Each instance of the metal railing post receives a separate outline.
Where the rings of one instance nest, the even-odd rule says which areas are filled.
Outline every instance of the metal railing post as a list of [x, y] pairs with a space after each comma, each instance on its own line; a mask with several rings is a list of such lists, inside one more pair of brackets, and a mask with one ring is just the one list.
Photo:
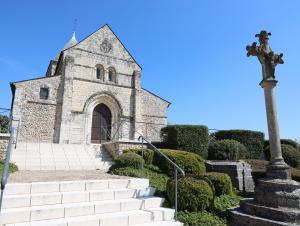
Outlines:
[[143, 142], [144, 144], [144, 140], [142, 137], [141, 148], [141, 153], [142, 151], [141, 160], [141, 176], [143, 179], [144, 175], [144, 166], [143, 162], [144, 158], [144, 147]]
[[174, 166], [175, 170], [175, 220], [177, 220], [178, 206], [178, 174], [176, 166], [175, 168]]
[[2, 209], [1, 210], [2, 204], [4, 191], [7, 181], [8, 174], [9, 168], [10, 157], [11, 151], [12, 143], [14, 132], [14, 128], [12, 128], [11, 131], [11, 133], [9, 141], [7, 148], [6, 155], [6, 157], [2, 174], [1, 185], [0, 203], [0, 213]]

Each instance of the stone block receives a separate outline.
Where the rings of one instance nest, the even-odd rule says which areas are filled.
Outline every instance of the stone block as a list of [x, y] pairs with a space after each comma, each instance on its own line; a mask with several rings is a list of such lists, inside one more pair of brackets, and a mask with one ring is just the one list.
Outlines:
[[233, 184], [233, 186], [237, 189], [241, 191], [251, 192], [254, 191], [254, 182], [251, 173], [252, 172], [251, 167], [249, 164], [243, 161], [217, 161], [207, 160], [206, 162], [205, 160], [206, 167], [208, 172], [216, 172], [225, 173], [229, 175]]

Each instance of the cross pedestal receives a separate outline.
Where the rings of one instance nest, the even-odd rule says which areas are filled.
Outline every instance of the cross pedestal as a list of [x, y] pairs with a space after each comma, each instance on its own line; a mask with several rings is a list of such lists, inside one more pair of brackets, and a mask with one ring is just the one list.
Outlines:
[[245, 199], [240, 201], [240, 207], [232, 210], [231, 213], [230, 226], [285, 226], [300, 225], [300, 183], [291, 180], [291, 172], [290, 168], [284, 161], [282, 156], [276, 107], [275, 89], [277, 82], [275, 79], [275, 68], [277, 64], [283, 64], [282, 58], [283, 54], [278, 55], [273, 52], [269, 46], [268, 41], [270, 33], [262, 31], [255, 36], [259, 38], [260, 45], [258, 47], [255, 42], [251, 46], [247, 46], [248, 56], [257, 56], [258, 59], [262, 66], [263, 78], [259, 85], [264, 89], [265, 102], [268, 126], [269, 140], [270, 144], [271, 158], [267, 168], [266, 178], [260, 179], [254, 193], [254, 199]]

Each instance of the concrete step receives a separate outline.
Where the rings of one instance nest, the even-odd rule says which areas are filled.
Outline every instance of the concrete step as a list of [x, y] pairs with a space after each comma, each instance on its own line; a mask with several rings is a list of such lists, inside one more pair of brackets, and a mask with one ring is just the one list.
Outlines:
[[125, 199], [132, 198], [137, 198], [153, 196], [155, 192], [155, 188], [147, 187], [149, 188], [133, 189], [106, 189], [100, 190], [82, 191], [60, 192], [42, 193], [32, 194], [10, 195], [5, 195], [3, 200], [3, 204], [2, 208], [6, 209], [9, 208], [27, 207], [32, 206], [37, 206], [57, 204], [75, 203], [96, 201], [111, 200]]
[[162, 208], [151, 208], [153, 209], [141, 210], [136, 210], [128, 211], [113, 213], [106, 213], [91, 215], [60, 218], [47, 220], [36, 220], [29, 222], [6, 224], [12, 226], [12, 225], [17, 226], [56, 226], [80, 226], [78, 225], [87, 226], [85, 225], [92, 226], [127, 226], [132, 225], [147, 224], [156, 222], [167, 221], [173, 221], [174, 212], [172, 209]]
[[19, 167], [20, 170], [89, 170], [101, 169], [102, 170], [108, 170], [112, 164], [113, 160], [109, 153], [103, 149], [101, 145], [96, 146], [90, 145], [76, 144], [63, 144], [41, 143], [19, 143], [17, 149], [13, 150], [11, 157], [11, 161], [16, 163]]
[[83, 191], [101, 190], [110, 189], [124, 189], [147, 188], [149, 185], [149, 180], [147, 179], [131, 178], [133, 179], [121, 179], [99, 180], [93, 180], [71, 181], [66, 181], [44, 182], [22, 183], [11, 183], [7, 184], [4, 195], [10, 195], [31, 194], [57, 192]]
[[171, 221], [159, 221], [155, 222], [143, 224], [139, 224], [134, 226], [183, 226], [183, 223], [179, 222]]
[[230, 218], [231, 218], [229, 226], [247, 226], [251, 225], [268, 226], [291, 226], [294, 224], [284, 222], [276, 221], [260, 217], [257, 217], [257, 216], [244, 213], [238, 208], [236, 209], [231, 211], [230, 214]]
[[64, 204], [48, 205], [17, 208], [3, 209], [1, 213], [0, 220], [0, 224], [17, 223], [31, 221], [36, 221], [62, 218], [91, 215], [109, 213], [117, 213], [126, 211], [141, 210], [152, 208], [159, 208], [163, 201], [163, 198], [153, 197], [147, 197], [145, 198], [128, 199], [118, 200], [102, 201], [88, 202], [72, 203]]
[[300, 222], [300, 212], [298, 209], [288, 208], [284, 208], [282, 207], [276, 208], [264, 206], [257, 203], [252, 199], [245, 199], [240, 201], [240, 208], [243, 212], [251, 215], [255, 215], [259, 217], [270, 219], [277, 221], [291, 222], [294, 223], [299, 224]]

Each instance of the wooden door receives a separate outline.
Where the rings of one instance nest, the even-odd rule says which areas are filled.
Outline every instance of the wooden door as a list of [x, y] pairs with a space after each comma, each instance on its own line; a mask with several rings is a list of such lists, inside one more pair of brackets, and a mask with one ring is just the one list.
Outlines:
[[112, 117], [111, 112], [108, 107], [104, 104], [100, 104], [95, 107], [95, 108], [93, 112], [92, 122], [91, 141], [93, 143], [102, 143], [102, 142], [110, 140], [111, 128], [111, 119]]

